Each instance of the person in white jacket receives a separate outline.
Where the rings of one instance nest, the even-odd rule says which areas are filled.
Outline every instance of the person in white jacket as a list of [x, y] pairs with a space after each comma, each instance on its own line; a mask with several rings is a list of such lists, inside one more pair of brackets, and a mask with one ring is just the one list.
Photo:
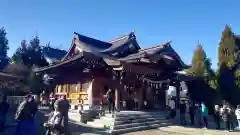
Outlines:
[[240, 131], [240, 105], [237, 105], [237, 107], [235, 111], [235, 114], [237, 118], [238, 124], [238, 128]]

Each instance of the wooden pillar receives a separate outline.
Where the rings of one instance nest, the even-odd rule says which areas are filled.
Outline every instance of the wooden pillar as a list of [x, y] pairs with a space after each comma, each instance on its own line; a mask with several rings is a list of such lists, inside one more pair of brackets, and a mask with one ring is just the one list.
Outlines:
[[118, 95], [120, 95], [119, 91], [120, 93], [119, 89], [115, 89], [115, 103], [116, 111], [120, 111], [120, 96]]
[[87, 88], [87, 93], [88, 95], [87, 94], [88, 99], [88, 103], [91, 107], [93, 104], [93, 84], [94, 80], [92, 80], [89, 85], [88, 90]]
[[176, 107], [178, 108], [179, 107], [180, 99], [180, 91], [181, 89], [180, 88], [181, 84], [180, 86], [180, 82], [177, 77], [175, 84], [176, 84], [175, 88], [176, 86]]
[[139, 94], [139, 98], [138, 109], [142, 109], [143, 105], [143, 101], [144, 103], [143, 98], [143, 92], [144, 88], [143, 85], [140, 89]]

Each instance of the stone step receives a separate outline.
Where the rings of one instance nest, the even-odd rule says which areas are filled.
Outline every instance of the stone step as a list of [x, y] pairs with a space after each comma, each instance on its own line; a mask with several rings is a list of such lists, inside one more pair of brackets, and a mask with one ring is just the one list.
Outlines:
[[159, 117], [155, 118], [144, 118], [138, 119], [126, 120], [116, 121], [115, 119], [114, 124], [115, 125], [127, 124], [132, 123], [138, 123], [150, 121], [160, 120], [164, 120], [167, 118], [163, 117]]
[[109, 133], [115, 135], [127, 133], [132, 132], [140, 131], [144, 130], [148, 130], [157, 128], [165, 126], [169, 126], [172, 124], [170, 123], [163, 123], [159, 124], [148, 125], [133, 127], [129, 128], [119, 129], [109, 130]]
[[117, 112], [114, 114], [111, 114], [107, 113], [106, 112], [105, 117], [112, 117], [114, 115], [114, 117], [127, 117], [131, 116], [136, 117], [148, 115], [148, 116], [151, 115], [160, 115], [165, 114], [163, 115], [168, 114], [165, 110], [164, 112], [141, 112], [131, 113], [133, 112], [129, 113], [131, 112], [127, 113], [121, 112]]
[[171, 123], [171, 121], [169, 120], [155, 120], [151, 121], [141, 122], [134, 123], [124, 124], [118, 125], [114, 125], [113, 129], [116, 129], [114, 130], [118, 129], [122, 129], [136, 127], [150, 125], [158, 124], [165, 123]]
[[160, 114], [156, 115], [145, 115], [137, 116], [133, 116], [129, 115], [131, 116], [120, 117], [116, 117], [115, 120], [115, 121], [126, 120], [137, 119], [152, 118], [158, 118], [162, 117], [166, 118], [167, 116], [167, 114]]
[[87, 124], [88, 125], [95, 128], [99, 128], [103, 129], [106, 125], [103, 123], [97, 123], [93, 121], [88, 121]]

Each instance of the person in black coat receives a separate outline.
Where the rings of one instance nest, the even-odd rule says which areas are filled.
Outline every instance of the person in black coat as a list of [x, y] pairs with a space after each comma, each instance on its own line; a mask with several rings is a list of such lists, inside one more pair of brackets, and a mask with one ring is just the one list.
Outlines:
[[221, 117], [220, 112], [220, 108], [217, 104], [215, 107], [214, 114], [214, 118], [216, 126], [216, 129], [220, 129], [220, 123]]
[[195, 121], [194, 122], [195, 112], [195, 106], [192, 104], [190, 104], [189, 109], [189, 113], [191, 125], [194, 125]]
[[114, 100], [114, 91], [111, 89], [109, 89], [106, 94], [108, 101], [108, 105], [109, 113], [114, 112], [115, 107]]
[[225, 124], [225, 125], [229, 132], [230, 130], [231, 132], [230, 121], [230, 114], [229, 110], [225, 104], [223, 107], [222, 115], [222, 119]]
[[186, 104], [182, 101], [181, 101], [179, 106], [180, 112], [180, 121], [182, 125], [186, 125], [185, 112], [186, 114]]
[[6, 119], [6, 116], [8, 112], [9, 108], [9, 103], [7, 101], [7, 97], [5, 94], [2, 99], [2, 102], [0, 104], [0, 132], [3, 131], [4, 131]]

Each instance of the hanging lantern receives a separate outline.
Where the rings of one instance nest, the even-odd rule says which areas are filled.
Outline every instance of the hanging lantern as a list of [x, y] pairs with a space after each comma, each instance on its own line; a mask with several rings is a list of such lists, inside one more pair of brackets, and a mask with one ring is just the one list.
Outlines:
[[144, 105], [146, 106], [147, 105], [147, 101], [144, 101]]
[[125, 100], [122, 102], [123, 104], [124, 109], [126, 106], [126, 101]]

